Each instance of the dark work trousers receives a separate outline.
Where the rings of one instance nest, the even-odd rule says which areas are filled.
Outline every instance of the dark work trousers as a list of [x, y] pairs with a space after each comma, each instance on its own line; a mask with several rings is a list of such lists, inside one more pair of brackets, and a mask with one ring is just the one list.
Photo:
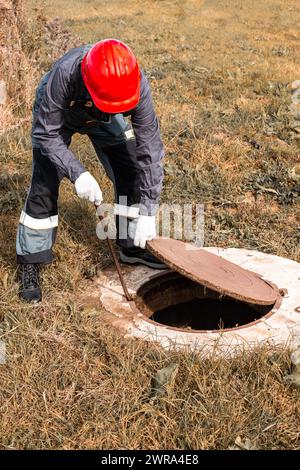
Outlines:
[[[99, 160], [105, 169], [107, 175], [114, 184], [115, 192], [115, 201], [123, 206], [122, 201], [127, 200], [127, 206], [131, 206], [139, 203], [140, 196], [139, 191], [139, 169], [136, 157], [136, 144], [131, 124], [120, 114], [112, 116], [110, 123], [95, 124], [82, 108], [68, 111], [66, 117], [66, 126], [61, 130], [66, 146], [70, 145], [72, 135], [77, 132], [88, 135], [93, 145]], [[20, 219], [18, 228], [16, 245], [17, 255], [17, 262], [21, 264], [32, 263], [46, 264], [53, 260], [52, 248], [55, 241], [58, 223], [58, 209], [57, 204], [60, 183], [63, 177], [49, 159], [42, 154], [37, 144], [33, 141], [33, 168], [31, 185]], [[117, 228], [117, 242], [120, 247], [133, 247], [133, 241], [129, 237], [118, 239], [118, 228], [120, 221], [117, 216], [116, 224]]]

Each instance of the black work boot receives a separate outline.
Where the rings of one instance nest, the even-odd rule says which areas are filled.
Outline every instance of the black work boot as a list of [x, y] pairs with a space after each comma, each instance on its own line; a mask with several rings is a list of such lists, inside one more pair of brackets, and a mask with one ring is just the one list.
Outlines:
[[39, 268], [38, 264], [21, 264], [19, 268], [20, 270], [20, 296], [25, 300], [32, 303], [37, 303], [41, 301], [42, 297], [41, 290], [39, 284]]
[[155, 269], [167, 269], [167, 266], [161, 261], [153, 255], [147, 250], [137, 247], [132, 247], [130, 248], [121, 248], [120, 255], [120, 261], [127, 264], [142, 264]]

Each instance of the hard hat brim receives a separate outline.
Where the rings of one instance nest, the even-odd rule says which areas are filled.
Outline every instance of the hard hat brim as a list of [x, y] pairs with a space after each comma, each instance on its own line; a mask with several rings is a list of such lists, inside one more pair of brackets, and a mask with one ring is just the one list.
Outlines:
[[120, 113], [127, 112], [135, 108], [139, 102], [140, 96], [140, 89], [137, 90], [136, 94], [132, 97], [125, 101], [119, 102], [110, 102], [99, 99], [95, 93], [86, 86], [96, 107], [103, 112], [108, 113], [115, 114]]

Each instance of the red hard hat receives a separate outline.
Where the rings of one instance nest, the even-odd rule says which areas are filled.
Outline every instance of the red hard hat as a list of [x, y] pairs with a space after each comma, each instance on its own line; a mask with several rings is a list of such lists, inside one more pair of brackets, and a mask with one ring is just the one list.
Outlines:
[[96, 107], [102, 111], [108, 113], [122, 113], [134, 108], [138, 103], [140, 96], [140, 72], [136, 57], [127, 45], [115, 39], [105, 39], [93, 45], [92, 47], [84, 57], [82, 61], [81, 70], [84, 83], [87, 88]]

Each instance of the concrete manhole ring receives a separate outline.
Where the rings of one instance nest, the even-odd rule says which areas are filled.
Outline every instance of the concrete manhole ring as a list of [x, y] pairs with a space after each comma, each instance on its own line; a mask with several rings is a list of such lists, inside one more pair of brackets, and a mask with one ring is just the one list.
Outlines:
[[[168, 292], [172, 297], [177, 295], [183, 300], [187, 300], [195, 286], [177, 285], [172, 289], [172, 275], [178, 284], [178, 274], [171, 271], [158, 271], [142, 266], [121, 268], [130, 292], [135, 298], [137, 302], [129, 302], [125, 299], [115, 267], [109, 267], [93, 280], [82, 301], [83, 306], [99, 302], [105, 311], [103, 317], [105, 321], [121, 329], [126, 337], [134, 337], [156, 342], [167, 348], [174, 348], [179, 349], [186, 348], [206, 354], [227, 353], [231, 354], [239, 350], [267, 344], [289, 344], [293, 346], [298, 346], [300, 339], [300, 264], [292, 260], [252, 250], [233, 248], [224, 249], [213, 247], [203, 248], [246, 269], [256, 272], [264, 279], [276, 285], [280, 289], [281, 297], [270, 308], [255, 314], [255, 318], [251, 318], [251, 311], [249, 317], [250, 321], [246, 323], [242, 320], [238, 327], [234, 327], [218, 329], [212, 328], [183, 328], [160, 323], [149, 318], [152, 313], [149, 309], [149, 297], [152, 308], [159, 300], [168, 308]], [[241, 307], [241, 319], [246, 316], [247, 305]], [[206, 301], [215, 302], [214, 295], [207, 295]], [[197, 295], [202, 296], [198, 286]], [[160, 291], [162, 284], [165, 290]], [[143, 298], [146, 302], [143, 309]], [[141, 301], [141, 295], [146, 292]], [[206, 288], [204, 292], [206, 297]]]

